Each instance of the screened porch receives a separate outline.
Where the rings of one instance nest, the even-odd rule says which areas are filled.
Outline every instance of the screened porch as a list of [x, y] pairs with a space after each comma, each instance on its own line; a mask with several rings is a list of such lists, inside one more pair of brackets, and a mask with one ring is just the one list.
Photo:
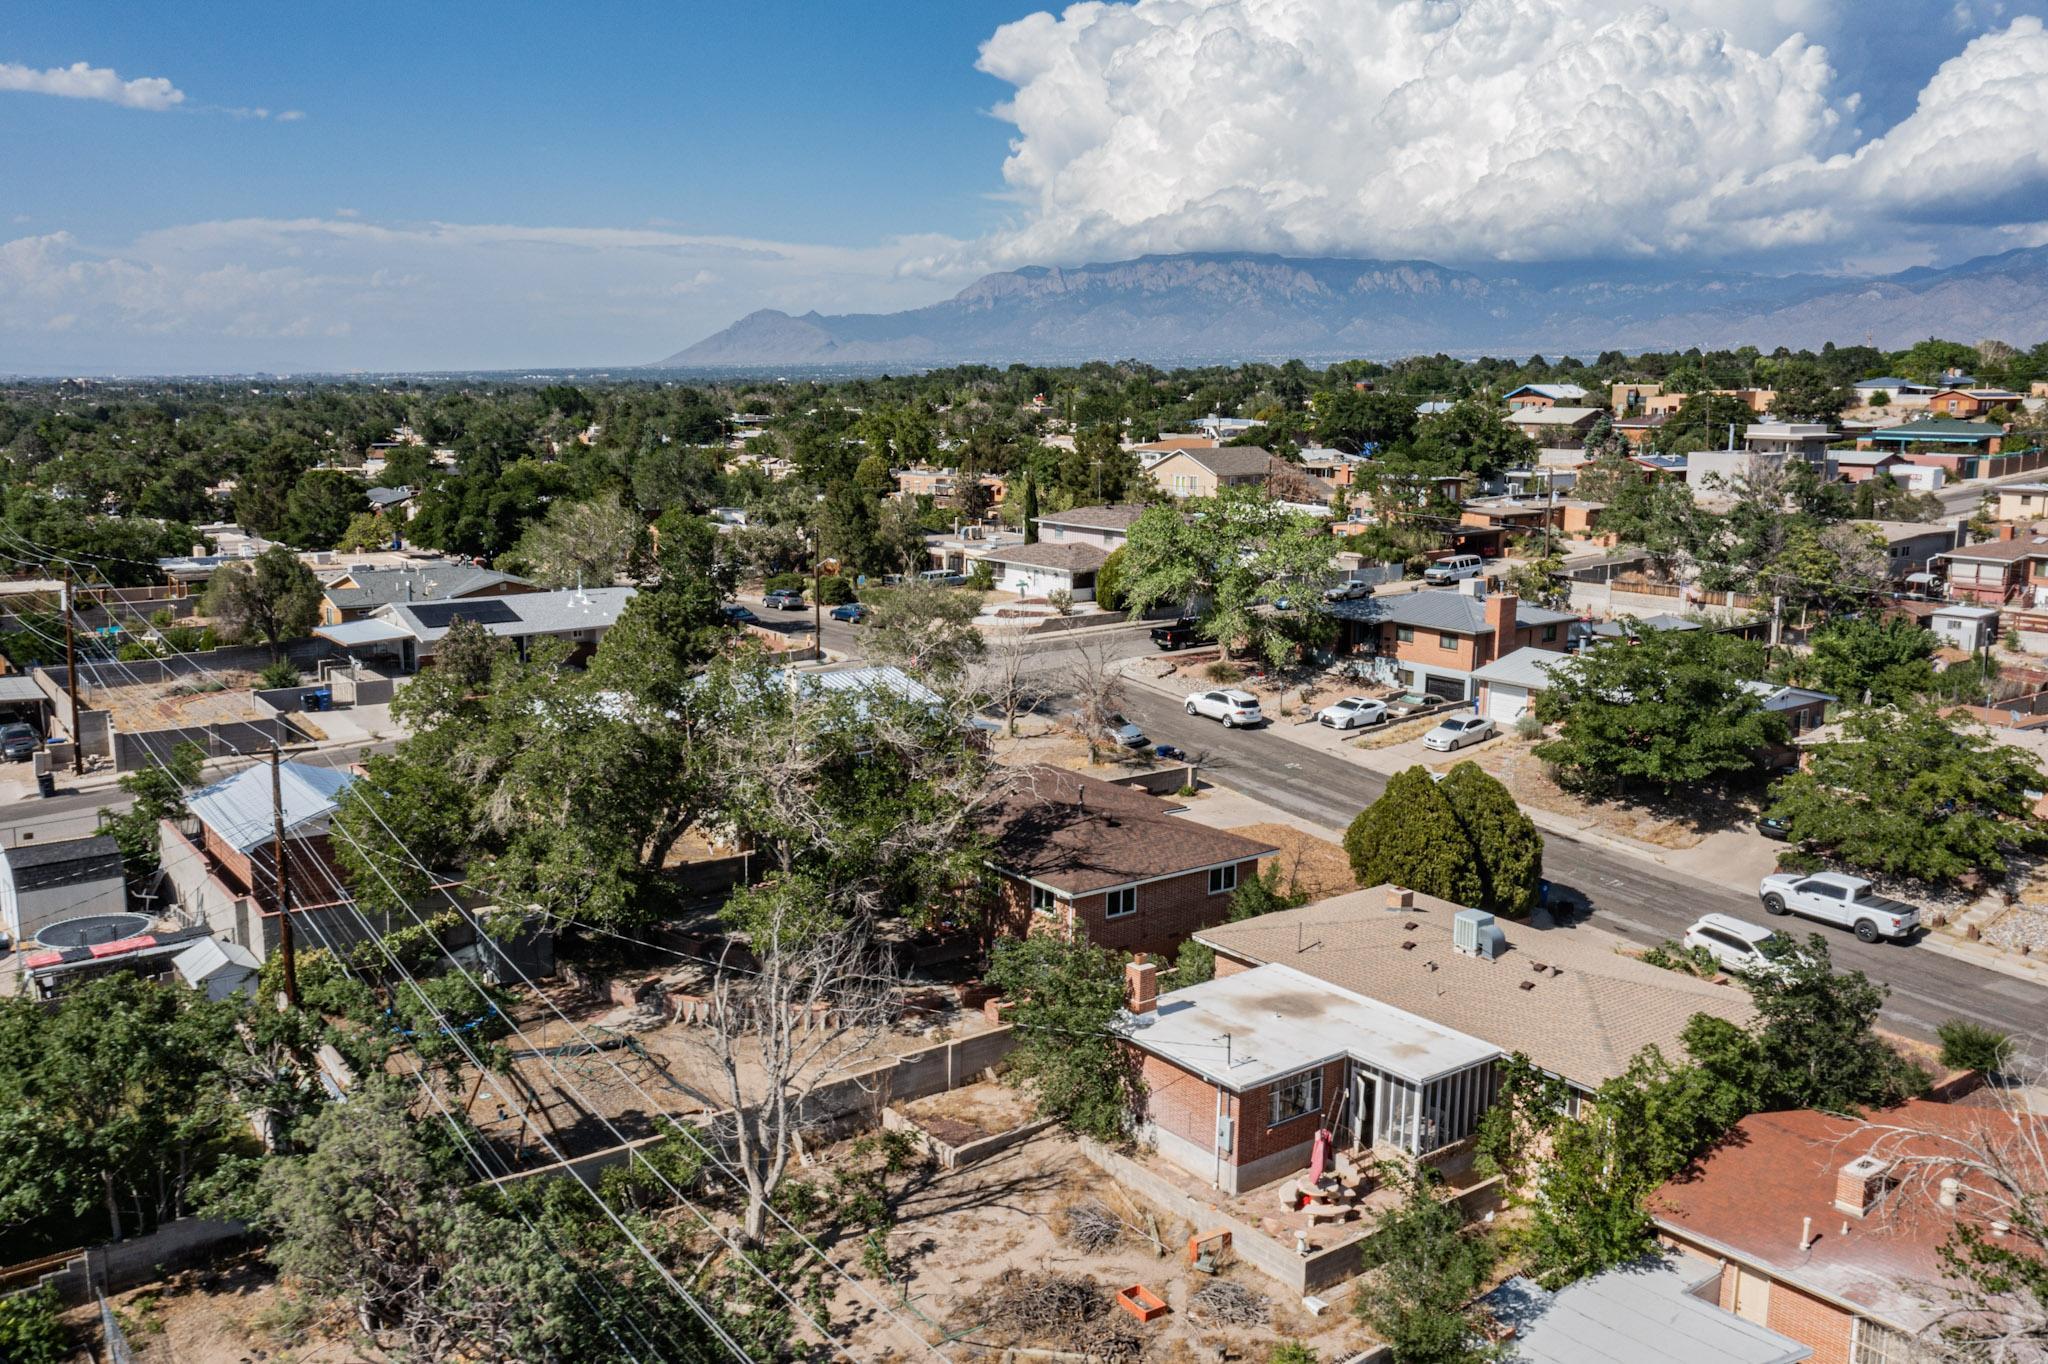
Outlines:
[[1356, 1147], [1388, 1146], [1420, 1158], [1470, 1137], [1498, 1091], [1497, 1058], [1491, 1057], [1424, 1079], [1403, 1075], [1386, 1066], [1352, 1056], [1342, 1128]]

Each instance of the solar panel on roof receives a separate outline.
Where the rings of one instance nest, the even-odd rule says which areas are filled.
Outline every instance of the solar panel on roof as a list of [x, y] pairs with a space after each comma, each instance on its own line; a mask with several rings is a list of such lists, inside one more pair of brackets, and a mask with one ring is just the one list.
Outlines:
[[505, 601], [498, 598], [437, 603], [412, 604], [409, 608], [422, 625], [430, 629], [446, 629], [458, 618], [483, 625], [516, 623], [521, 616]]

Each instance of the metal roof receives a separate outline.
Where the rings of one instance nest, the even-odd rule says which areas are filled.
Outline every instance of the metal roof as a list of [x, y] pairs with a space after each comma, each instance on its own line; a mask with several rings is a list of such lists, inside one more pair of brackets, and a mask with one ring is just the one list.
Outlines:
[[1511, 1279], [1481, 1299], [1497, 1318], [1516, 1327], [1507, 1358], [1515, 1364], [1632, 1364], [1653, 1359], [1669, 1364], [1795, 1364], [1812, 1356], [1811, 1348], [1698, 1297], [1690, 1291], [1696, 1284], [1718, 1278], [1718, 1265], [1689, 1257], [1681, 1259], [1649, 1259], [1617, 1267], [1551, 1293], [1521, 1275]]
[[1944, 418], [1912, 422], [1871, 432], [1871, 439], [1908, 442], [1918, 441], [1971, 442], [2001, 437], [2006, 433], [2001, 426], [1988, 422]]
[[213, 937], [192, 944], [173, 958], [173, 966], [188, 985], [198, 987], [211, 977], [230, 968], [253, 974], [260, 970], [260, 963], [248, 949], [236, 943], [225, 943]]
[[1280, 964], [1266, 964], [1160, 996], [1157, 1013], [1120, 1021], [1117, 1028], [1137, 1046], [1179, 1067], [1237, 1092], [1350, 1055], [1418, 1084], [1489, 1062], [1502, 1054], [1498, 1047]]
[[[188, 810], [212, 832], [234, 850], [245, 853], [270, 841], [273, 834], [273, 806], [270, 766], [262, 762], [187, 797]], [[353, 774], [331, 768], [295, 762], [281, 763], [280, 794], [287, 834], [328, 817], [336, 810], [336, 799], [354, 780]]]
[[[1324, 611], [1334, 617], [1359, 623], [1390, 622], [1401, 626], [1469, 634], [1491, 633], [1492, 628], [1485, 619], [1486, 600], [1451, 589], [1437, 589], [1321, 604]], [[1571, 613], [1556, 611], [1517, 601], [1516, 618], [1517, 625], [1548, 625], [1577, 619]]]
[[1556, 400], [1579, 399], [1587, 396], [1589, 390], [1574, 384], [1532, 383], [1522, 385], [1504, 395], [1503, 401], [1510, 400], [1522, 393], [1533, 393]]
[[49, 699], [29, 674], [13, 674], [0, 677], [0, 703], [8, 704], [41, 703]]
[[375, 618], [365, 618], [359, 620], [317, 627], [313, 632], [315, 637], [326, 639], [344, 648], [362, 647], [376, 644], [397, 642], [413, 638], [410, 631], [392, 622]]
[[437, 642], [457, 618], [475, 620], [494, 636], [522, 636], [555, 633], [578, 629], [609, 629], [636, 591], [632, 587], [593, 587], [424, 604], [395, 602], [379, 609], [376, 616], [404, 627], [423, 644]]

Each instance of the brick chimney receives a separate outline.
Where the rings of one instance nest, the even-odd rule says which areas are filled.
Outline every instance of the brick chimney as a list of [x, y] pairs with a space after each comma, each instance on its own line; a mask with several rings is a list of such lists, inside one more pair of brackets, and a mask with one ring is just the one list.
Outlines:
[[1155, 1013], [1157, 1006], [1157, 967], [1140, 952], [1125, 966], [1125, 980], [1128, 1011], [1136, 1017]]
[[1475, 653], [1485, 661], [1496, 660], [1515, 649], [1514, 634], [1516, 627], [1518, 596], [1511, 592], [1503, 592], [1484, 599], [1484, 620], [1492, 630], [1490, 642], [1482, 641]]
[[2001, 524], [1998, 528], [1998, 540], [2003, 541], [2009, 541], [2017, 538], [2018, 527], [2011, 524]]
[[1886, 1189], [1889, 1163], [1875, 1156], [1865, 1155], [1847, 1163], [1838, 1169], [1835, 1190], [1835, 1206], [1839, 1211], [1858, 1218], [1866, 1217], [1881, 1199]]
[[1386, 909], [1405, 909], [1414, 907], [1415, 891], [1405, 888], [1389, 884], [1386, 890]]

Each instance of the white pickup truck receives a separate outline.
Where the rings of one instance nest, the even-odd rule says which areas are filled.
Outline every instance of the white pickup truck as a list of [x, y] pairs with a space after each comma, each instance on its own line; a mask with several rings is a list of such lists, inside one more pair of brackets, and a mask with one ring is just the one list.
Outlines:
[[1919, 925], [1918, 910], [1911, 905], [1875, 894], [1869, 881], [1837, 873], [1820, 873], [1806, 876], [1782, 873], [1765, 877], [1760, 884], [1760, 895], [1765, 912], [1775, 915], [1796, 914], [1851, 928], [1859, 939], [1867, 943], [1883, 938], [1909, 939]]

